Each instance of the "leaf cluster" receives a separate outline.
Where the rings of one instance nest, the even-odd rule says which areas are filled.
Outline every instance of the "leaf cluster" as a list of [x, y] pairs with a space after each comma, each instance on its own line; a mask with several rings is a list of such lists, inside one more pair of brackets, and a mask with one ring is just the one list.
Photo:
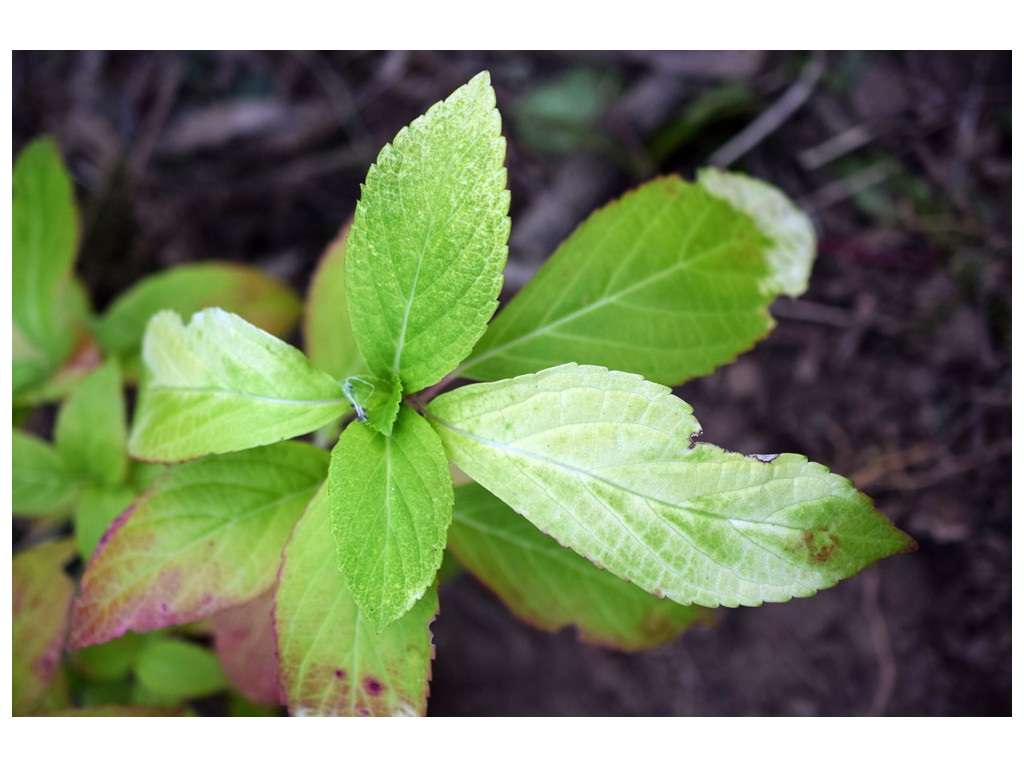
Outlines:
[[[141, 346], [143, 376], [127, 451], [136, 459], [172, 464], [109, 529], [88, 564], [71, 615], [69, 647], [87, 648], [132, 632], [148, 632], [240, 611], [238, 638], [273, 646], [265, 690], [278, 691], [293, 714], [423, 714], [432, 651], [429, 627], [438, 609], [438, 572], [446, 548], [523, 619], [549, 630], [574, 625], [585, 640], [634, 651], [664, 643], [707, 615], [707, 609], [805, 597], [913, 544], [845, 480], [801, 456], [742, 456], [698, 441], [700, 424], [670, 387], [729, 362], [771, 330], [770, 301], [805, 290], [815, 252], [811, 223], [780, 191], [748, 177], [708, 169], [692, 184], [675, 177], [657, 178], [595, 213], [558, 249], [528, 286], [491, 322], [498, 304], [510, 225], [501, 121], [487, 73], [482, 73], [400, 132], [369, 170], [353, 220], [326, 253], [308, 294], [303, 352], [222, 307], [196, 312], [186, 324], [174, 307], [151, 315]], [[452, 464], [472, 481], [455, 487]], [[317, 446], [293, 440], [314, 432]], [[445, 392], [459, 378], [478, 381]]]

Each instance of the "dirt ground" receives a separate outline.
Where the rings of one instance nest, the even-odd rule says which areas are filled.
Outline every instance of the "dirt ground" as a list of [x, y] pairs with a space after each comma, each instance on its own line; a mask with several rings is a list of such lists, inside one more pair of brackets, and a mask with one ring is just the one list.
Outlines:
[[431, 715], [1009, 715], [1011, 711], [1011, 349], [1011, 82], [1009, 53], [710, 53], [706, 52], [526, 53], [14, 53], [14, 151], [43, 131], [56, 136], [72, 169], [83, 210], [83, 245], [78, 266], [99, 308], [144, 274], [178, 263], [214, 259], [253, 262], [304, 291], [321, 250], [351, 213], [368, 165], [397, 130], [481, 69], [489, 69], [505, 121], [513, 226], [507, 287], [513, 291], [591, 210], [649, 177], [717, 164], [754, 174], [781, 187], [811, 213], [819, 232], [819, 258], [805, 296], [775, 303], [776, 332], [733, 365], [677, 389], [704, 425], [704, 440], [746, 453], [797, 452], [848, 476], [921, 545], [812, 598], [753, 609], [719, 610], [715, 626], [698, 628], [656, 651], [630, 655], [581, 644], [571, 633], [547, 634], [522, 625], [486, 590], [465, 573], [442, 588], [430, 704]]

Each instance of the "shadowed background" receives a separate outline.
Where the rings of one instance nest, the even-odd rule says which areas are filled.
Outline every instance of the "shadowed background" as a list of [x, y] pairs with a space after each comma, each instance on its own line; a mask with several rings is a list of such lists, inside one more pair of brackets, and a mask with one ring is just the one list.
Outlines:
[[482, 52], [14, 52], [13, 152], [42, 132], [57, 138], [73, 175], [82, 209], [83, 239], [77, 267], [99, 309], [143, 275], [180, 263], [213, 259], [253, 263], [304, 292], [322, 250], [352, 213], [367, 167], [399, 129], [482, 69], [490, 70], [505, 123], [513, 223], [505, 296], [511, 295], [589, 212], [650, 177], [713, 164], [751, 173], [780, 187], [810, 213], [819, 232], [819, 255], [807, 295], [775, 303], [776, 332], [737, 362], [676, 392], [694, 406], [707, 441], [745, 453], [800, 452], [853, 479], [890, 518], [919, 541], [919, 552], [889, 559], [813, 598], [754, 609], [719, 610], [716, 626], [698, 628], [658, 650], [633, 656], [580, 644], [569, 631], [552, 636], [522, 625], [487, 590], [465, 574], [442, 587], [429, 711], [433, 715], [852, 715], [1008, 715], [1010, 711], [1010, 283], [1010, 53]]

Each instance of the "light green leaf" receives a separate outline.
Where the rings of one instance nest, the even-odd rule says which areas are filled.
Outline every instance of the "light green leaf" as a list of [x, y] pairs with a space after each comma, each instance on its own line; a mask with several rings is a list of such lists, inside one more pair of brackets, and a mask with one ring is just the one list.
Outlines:
[[346, 412], [350, 408], [338, 382], [314, 368], [300, 351], [237, 317], [219, 309], [208, 309], [195, 314], [187, 327], [173, 311], [160, 312], [152, 318], [144, 340], [143, 357], [151, 375], [144, 379], [129, 448], [132, 455], [148, 460], [178, 461], [209, 453], [223, 453], [273, 443], [310, 432]]
[[402, 406], [391, 437], [385, 437], [358, 421], [348, 425], [332, 452], [328, 483], [333, 535], [337, 545], [337, 562], [348, 586], [364, 617], [379, 632], [407, 612], [433, 583], [443, 555], [453, 500], [451, 473], [442, 445], [429, 425], [412, 408]]
[[33, 714], [43, 706], [58, 667], [67, 629], [68, 611], [75, 585], [63, 571], [63, 566], [73, 555], [73, 546], [70, 540], [44, 543], [15, 555], [12, 563], [13, 613], [12, 632], [13, 663], [12, 684], [12, 706], [14, 716]]
[[147, 490], [158, 477], [167, 469], [167, 465], [137, 461], [133, 460], [129, 460], [129, 467], [128, 471], [127, 484], [139, 494]]
[[120, 367], [116, 359], [111, 359], [92, 372], [78, 384], [60, 410], [55, 430], [55, 444], [69, 466], [86, 474], [99, 483], [111, 486], [118, 485], [125, 479], [128, 459], [126, 452], [127, 433], [126, 408], [122, 386]]
[[689, 184], [676, 177], [657, 178], [593, 214], [557, 251], [530, 282], [497, 317], [459, 372], [474, 379], [496, 379], [528, 373], [567, 362], [587, 363], [636, 372], [653, 381], [671, 385], [708, 372], [745, 351], [774, 326], [766, 308], [779, 293], [803, 290], [814, 254], [814, 237], [809, 221], [789, 201], [766, 184], [730, 174], [715, 171], [702, 176], [700, 184]]
[[509, 196], [504, 166], [505, 144], [488, 73], [483, 72], [401, 131], [390, 145], [385, 146], [367, 176], [348, 239], [346, 277], [352, 328], [370, 372], [385, 379], [399, 378], [409, 394], [436, 383], [469, 353], [496, 308], [507, 253]]
[[135, 673], [138, 680], [149, 691], [169, 701], [174, 701], [207, 696], [227, 688], [227, 682], [215, 654], [192, 643], [172, 638], [162, 638], [147, 644], [140, 653], [135, 665]]
[[283, 443], [236, 453], [209, 457], [170, 468], [133, 507], [113, 524], [82, 575], [81, 593], [74, 603], [70, 647], [82, 647], [105, 642], [129, 630], [143, 632], [206, 618], [221, 610], [250, 601], [273, 585], [282, 549], [296, 519], [325, 478], [329, 459], [326, 452], [304, 443]]
[[816, 243], [813, 225], [807, 215], [793, 204], [780, 190], [760, 180], [738, 173], [727, 173], [714, 168], [705, 168], [698, 173], [697, 183], [713, 195], [726, 201], [752, 218], [770, 242], [766, 255], [771, 268], [765, 286], [770, 291], [796, 297], [806, 290], [815, 253]]
[[120, 514], [132, 504], [136, 497], [135, 491], [124, 486], [110, 487], [91, 485], [83, 491], [75, 507], [74, 514], [74, 523], [75, 539], [79, 554], [86, 560], [90, 558], [103, 536]]
[[583, 640], [619, 649], [633, 651], [656, 647], [670, 640], [707, 614], [707, 610], [658, 598], [606, 571], [601, 570], [572, 551], [563, 547], [478, 484], [456, 487], [453, 520], [449, 538], [449, 548], [468, 569], [491, 589], [522, 620], [549, 631], [556, 631], [567, 626], [576, 626]]
[[368, 715], [425, 715], [433, 647], [429, 627], [438, 611], [437, 589], [431, 586], [411, 610], [378, 635], [355, 603], [336, 564], [326, 486], [314, 498], [298, 523], [284, 553], [276, 596], [274, 617], [282, 686], [291, 714], [317, 716]]
[[630, 374], [571, 364], [516, 379], [461, 388], [436, 399], [428, 410], [453, 462], [538, 527], [596, 564], [652, 593], [686, 604], [713, 606], [759, 605], [813, 594], [877, 560], [913, 546], [849, 481], [800, 456], [786, 454], [771, 458], [742, 456], [690, 440], [701, 430], [689, 406], [663, 387]]
[[18, 156], [13, 170], [12, 259], [12, 316], [23, 345], [30, 345], [55, 366], [70, 349], [73, 338], [59, 320], [62, 312], [59, 299], [69, 282], [75, 257], [78, 225], [73, 186], [53, 139], [45, 138], [32, 142]]
[[103, 644], [80, 649], [73, 654], [75, 662], [90, 678], [107, 681], [117, 680], [124, 677], [132, 670], [140, 653], [145, 646], [154, 639], [154, 635], [142, 635], [130, 632], [123, 636]]
[[372, 376], [351, 376], [342, 382], [342, 388], [356, 411], [357, 419], [365, 423], [384, 436], [391, 435], [394, 423], [397, 417], [403, 394], [401, 381], [388, 381]]
[[185, 319], [203, 308], [218, 307], [238, 315], [254, 325], [278, 337], [286, 336], [295, 326], [301, 310], [300, 300], [291, 289], [257, 269], [240, 265], [213, 262], [178, 266], [142, 280], [119, 297], [94, 326], [94, 330], [105, 352], [126, 356], [137, 354], [149, 319], [160, 310], [173, 310]]
[[338, 380], [363, 372], [365, 367], [352, 331], [349, 313], [345, 282], [345, 256], [349, 225], [346, 224], [336, 238], [328, 247], [321, 259], [311, 281], [306, 302], [303, 333], [306, 351], [310, 359], [317, 368], [328, 373]]
[[12, 395], [15, 406], [31, 406], [63, 400], [74, 388], [100, 361], [100, 351], [89, 334], [87, 326], [90, 311], [89, 300], [84, 287], [76, 278], [62, 283], [59, 288], [54, 323], [57, 329], [54, 339], [64, 340], [49, 349], [35, 348], [17, 327], [13, 327]]
[[64, 512], [70, 509], [81, 490], [85, 479], [69, 467], [61, 455], [51, 445], [28, 433], [14, 429], [12, 437], [12, 506], [15, 514], [47, 514]]

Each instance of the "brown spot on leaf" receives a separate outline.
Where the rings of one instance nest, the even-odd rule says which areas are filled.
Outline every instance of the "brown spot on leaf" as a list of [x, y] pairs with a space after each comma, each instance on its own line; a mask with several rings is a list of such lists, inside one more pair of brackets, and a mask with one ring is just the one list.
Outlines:
[[339, 679], [345, 679], [347, 672], [343, 669], [337, 668], [334, 673], [335, 678]]
[[363, 685], [366, 692], [372, 696], [379, 696], [383, 691], [385, 686], [375, 678], [371, 676], [366, 676], [363, 681]]
[[830, 561], [838, 547], [839, 543], [839, 539], [834, 533], [827, 533], [828, 541], [823, 543], [817, 536], [815, 531], [805, 531], [802, 535], [802, 546], [806, 549], [811, 560], [816, 563], [824, 564]]

